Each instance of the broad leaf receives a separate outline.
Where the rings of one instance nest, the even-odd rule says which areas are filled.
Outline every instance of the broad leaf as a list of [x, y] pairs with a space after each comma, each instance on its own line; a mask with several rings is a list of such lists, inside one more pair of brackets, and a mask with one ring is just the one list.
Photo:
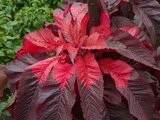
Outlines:
[[112, 49], [116, 50], [119, 54], [120, 54], [130, 59], [134, 59], [133, 60], [141, 63], [145, 65], [153, 68], [159, 70], [159, 67], [156, 62], [154, 58], [154, 55], [155, 53], [147, 49], [143, 46], [142, 47], [141, 43], [129, 34], [120, 30], [114, 30], [110, 35], [106, 37], [106, 45], [107, 47], [105, 48]]
[[78, 56], [77, 60], [76, 58], [77, 75], [78, 87], [80, 94], [81, 100], [81, 104], [84, 117], [87, 120], [101, 120], [104, 108], [103, 103], [103, 81], [101, 72], [97, 62], [96, 61], [93, 54], [89, 53], [84, 56], [85, 57]]
[[160, 119], [160, 115], [159, 115], [158, 111], [155, 110], [155, 106], [154, 95], [152, 90], [148, 83], [141, 79], [136, 71], [123, 61], [117, 60], [107, 59], [101, 59], [99, 63], [104, 73], [108, 74], [112, 75], [110, 76], [114, 79], [116, 86], [116, 87], [123, 96], [128, 100], [129, 108], [130, 113], [132, 114], [140, 120], [147, 120], [156, 119]]
[[30, 43], [32, 42], [26, 41], [21, 49], [18, 51], [16, 56], [17, 58], [21, 58], [24, 54], [28, 54], [35, 55], [40, 53], [49, 52], [48, 49], [47, 49], [43, 47], [35, 46], [37, 45]]
[[29, 42], [35, 45], [40, 47], [45, 48], [49, 51], [54, 51], [55, 49], [54, 47], [58, 45], [61, 45], [62, 42], [56, 37], [55, 36], [52, 31], [52, 30], [45, 28], [46, 29], [41, 29], [37, 31], [29, 33], [29, 34], [24, 37], [24, 45], [25, 43], [25, 42]]
[[85, 87], [79, 80], [78, 78], [78, 87], [81, 99], [81, 105], [83, 113], [83, 115], [85, 119], [86, 120], [102, 120], [104, 112], [105, 112], [104, 110], [105, 106], [104, 108], [103, 97], [103, 79], [101, 78], [96, 82], [97, 83], [93, 85], [89, 88]]
[[[37, 113], [38, 117], [36, 118], [39, 120], [72, 120], [71, 110], [73, 106], [75, 101], [74, 84], [75, 80], [75, 76], [73, 76], [69, 78], [68, 82], [65, 86], [63, 90], [62, 90], [60, 85], [52, 78], [50, 78], [43, 84], [42, 85], [39, 89], [39, 95], [37, 109]], [[60, 73], [59, 74], [60, 76]]]
[[59, 62], [53, 69], [52, 73], [54, 80], [58, 81], [56, 82], [60, 84], [62, 90], [66, 88], [65, 87], [69, 81], [75, 73], [75, 66], [73, 64], [65, 63], [61, 63]]
[[40, 81], [41, 83], [46, 81], [49, 75], [49, 74], [54, 66], [57, 64], [60, 57], [52, 57], [50, 58], [49, 58], [34, 64], [28, 67], [28, 69], [31, 69], [32, 71], [38, 79], [39, 83]]
[[37, 62], [38, 61], [29, 54], [24, 54], [23, 56], [18, 59], [17, 59], [13, 61], [9, 64], [6, 66], [4, 67], [6, 67], [5, 70], [5, 74], [6, 74], [8, 78], [8, 82], [10, 85], [12, 92], [16, 92], [14, 91], [18, 88], [17, 84], [20, 80], [22, 76], [23, 73], [28, 66], [33, 64]]
[[37, 85], [38, 87], [36, 78], [30, 70], [26, 71], [21, 75], [21, 81], [20, 79], [18, 89], [17, 91], [16, 98], [13, 104], [12, 109], [13, 110], [9, 110], [12, 112], [12, 117], [14, 120], [31, 119], [36, 119], [35, 108], [37, 101], [36, 102], [38, 93]]
[[97, 62], [92, 53], [89, 53], [84, 56], [85, 57], [78, 56], [76, 60], [76, 61], [77, 77], [80, 82], [81, 80], [81, 82], [85, 87], [89, 89], [92, 85], [96, 84], [96, 82], [100, 80], [102, 78], [102, 74], [99, 67]]
[[134, 119], [134, 117], [129, 113], [128, 106], [124, 100], [123, 96], [120, 93], [116, 88], [115, 85], [114, 80], [108, 75], [104, 75], [104, 97], [103, 97], [107, 112], [108, 112], [108, 116], [112, 119], [110, 120], [136, 120], [138, 119]]

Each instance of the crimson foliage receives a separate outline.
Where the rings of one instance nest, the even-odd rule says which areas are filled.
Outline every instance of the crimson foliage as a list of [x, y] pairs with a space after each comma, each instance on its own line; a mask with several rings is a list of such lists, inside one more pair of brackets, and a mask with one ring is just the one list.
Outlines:
[[[63, 4], [62, 9], [57, 9], [53, 11], [54, 24], [45, 24], [40, 30], [29, 33], [24, 38], [24, 44], [17, 54], [17, 58], [6, 67], [6, 72], [9, 78], [12, 90], [15, 94], [15, 99], [13, 103], [9, 108], [10, 111], [14, 120], [77, 120], [160, 120], [160, 104], [159, 99], [160, 64], [159, 60], [160, 56], [154, 47], [152, 47], [159, 33], [158, 28], [154, 29], [154, 22], [152, 25], [152, 20], [158, 22], [160, 21], [159, 15], [160, 11], [160, 4], [155, 0], [146, 1], [138, 0], [112, 0], [108, 0], [104, 3], [100, 2], [101, 9], [100, 12], [100, 25], [95, 27], [91, 27], [89, 32], [87, 31], [89, 19], [88, 8], [87, 4], [83, 3], [73, 3], [66, 7], [70, 1], [67, 1]], [[135, 21], [133, 23], [133, 16]]]

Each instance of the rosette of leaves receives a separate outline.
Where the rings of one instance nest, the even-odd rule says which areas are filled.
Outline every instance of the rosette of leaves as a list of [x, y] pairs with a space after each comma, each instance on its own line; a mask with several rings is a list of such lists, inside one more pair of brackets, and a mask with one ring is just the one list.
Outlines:
[[96, 27], [92, 27], [88, 32], [88, 27], [89, 17], [87, 4], [79, 3], [74, 3], [64, 10], [58, 9], [53, 12], [54, 24], [45, 24], [40, 30], [32, 32], [26, 35], [23, 40], [24, 44], [17, 54], [17, 59], [16, 59], [6, 67], [6, 72], [9, 78], [12, 90], [15, 94], [15, 99], [13, 104], [8, 108], [14, 120], [20, 120], [24, 119], [29, 120], [84, 120], [149, 120], [156, 120], [160, 119], [159, 108], [154, 106], [159, 102], [155, 102], [159, 93], [158, 87], [159, 81], [158, 75], [160, 70], [157, 53], [149, 42], [150, 40], [146, 33], [136, 26], [131, 24], [119, 25], [113, 28], [111, 25], [112, 19], [110, 19], [111, 15], [105, 9], [102, 4], [100, 15], [100, 25]]

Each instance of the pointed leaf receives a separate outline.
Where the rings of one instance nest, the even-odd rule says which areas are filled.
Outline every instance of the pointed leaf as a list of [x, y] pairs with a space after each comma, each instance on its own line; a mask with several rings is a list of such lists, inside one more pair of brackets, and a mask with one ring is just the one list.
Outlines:
[[57, 64], [60, 57], [52, 57], [47, 59], [34, 64], [28, 67], [28, 69], [31, 69], [34, 74], [35, 74], [38, 79], [39, 83], [40, 81], [41, 83], [46, 81], [49, 75], [49, 74], [54, 66]]
[[55, 9], [53, 12], [53, 16], [56, 26], [60, 29], [62, 29], [63, 20], [64, 18], [64, 11], [60, 9]]
[[71, 13], [73, 17], [73, 18], [76, 22], [76, 23], [80, 29], [81, 25], [81, 22], [84, 17], [87, 13], [88, 11], [87, 4], [77, 3], [73, 3], [73, 5], [71, 7]]
[[24, 54], [24, 55], [20, 57], [20, 58], [13, 61], [9, 64], [5, 66], [5, 75], [6, 73], [8, 80], [9, 85], [10, 83], [10, 88], [13, 93], [14, 93], [17, 88], [17, 85], [21, 79], [23, 73], [27, 67], [37, 62], [37, 59], [36, 59], [32, 56], [29, 54]]
[[[71, 110], [73, 106], [75, 101], [74, 84], [75, 80], [75, 76], [73, 76], [69, 78], [68, 82], [64, 88], [63, 90], [62, 90], [60, 85], [54, 79], [50, 78], [38, 89], [40, 90], [39, 95], [37, 109], [38, 120], [72, 120], [72, 117]], [[61, 75], [61, 73], [57, 73], [60, 75]]]
[[132, 68], [127, 64], [119, 60], [115, 61], [109, 58], [104, 58], [106, 59], [101, 59], [99, 62], [99, 64], [104, 73], [109, 74], [111, 74], [111, 76], [117, 79], [118, 79], [115, 83], [117, 87], [122, 88], [127, 86], [128, 85], [128, 81], [132, 72]]
[[104, 97], [103, 97], [107, 112], [108, 112], [108, 116], [112, 119], [110, 120], [136, 120], [138, 119], [134, 119], [134, 118], [129, 112], [127, 103], [122, 99], [124, 99], [117, 89], [116, 89], [114, 81], [109, 75], [104, 75]]
[[[101, 78], [96, 82], [97, 83], [93, 85], [89, 88], [85, 87], [81, 82], [81, 80], [80, 82], [78, 78], [78, 88], [80, 93], [81, 101], [81, 105], [83, 113], [83, 115], [85, 119], [86, 120], [102, 120], [103, 115], [105, 111], [104, 111], [103, 94], [103, 79]], [[107, 120], [109, 119], [104, 118]]]
[[154, 105], [155, 107], [154, 95], [152, 90], [148, 84], [148, 83], [141, 79], [136, 71], [127, 64], [124, 62], [120, 60], [115, 60], [109, 59], [105, 58], [107, 59], [101, 59], [99, 63], [103, 71], [108, 74], [109, 73], [114, 80], [117, 88], [122, 95], [128, 100], [129, 108], [130, 113], [132, 114], [140, 120], [143, 120], [160, 119], [160, 115], [159, 114], [157, 110], [156, 112]]
[[12, 116], [13, 119], [17, 120], [32, 119], [36, 119], [35, 108], [37, 101], [36, 102], [38, 93], [37, 85], [38, 87], [36, 78], [30, 70], [25, 71], [21, 76], [21, 80], [20, 78], [19, 85], [17, 91], [16, 98], [13, 104], [12, 109], [10, 109]]
[[106, 45], [104, 37], [98, 33], [96, 32], [94, 33], [93, 33], [87, 38], [89, 39], [87, 39], [83, 42], [82, 49], [105, 49], [106, 47], [105, 43]]
[[41, 29], [37, 31], [33, 32], [32, 32], [28, 34], [24, 37], [24, 45], [26, 41], [27, 41], [35, 45], [40, 47], [45, 48], [49, 51], [54, 51], [55, 49], [54, 47], [57, 45], [61, 45], [61, 41], [58, 40], [58, 38], [56, 38], [52, 31], [52, 30], [45, 28], [46, 29]]
[[31, 43], [32, 42], [26, 41], [25, 42], [22, 48], [18, 51], [16, 56], [17, 58], [21, 58], [23, 55], [28, 54], [34, 55], [37, 54], [47, 52], [49, 52], [48, 49], [43, 47], [37, 46], [36, 45]]
[[84, 57], [78, 56], [76, 60], [77, 76], [78, 80], [81, 81], [81, 82], [86, 88], [90, 88], [92, 85], [96, 84], [97, 80], [98, 82], [102, 76], [100, 69], [96, 60], [94, 57], [94, 54], [90, 53], [86, 54]]
[[80, 94], [81, 100], [81, 104], [84, 118], [87, 120], [101, 120], [102, 118], [104, 108], [103, 103], [103, 81], [101, 72], [97, 63], [95, 59], [93, 54], [89, 53], [84, 56], [85, 57], [78, 56], [76, 60], [77, 76], [78, 83], [78, 87]]
[[115, 50], [120, 54], [130, 59], [134, 59], [133, 60], [141, 63], [145, 65], [153, 68], [159, 70], [159, 67], [156, 62], [154, 58], [154, 54], [156, 54], [152, 51], [150, 51], [143, 46], [142, 46], [140, 42], [133, 37], [127, 33], [120, 30], [119, 30], [112, 31], [112, 35], [111, 33], [110, 35], [106, 37], [106, 44], [108, 49], [113, 49]]
[[52, 73], [54, 80], [58, 81], [56, 82], [60, 84], [62, 90], [63, 90], [71, 78], [75, 73], [75, 66], [71, 64], [67, 63], [61, 63], [59, 62], [53, 69]]

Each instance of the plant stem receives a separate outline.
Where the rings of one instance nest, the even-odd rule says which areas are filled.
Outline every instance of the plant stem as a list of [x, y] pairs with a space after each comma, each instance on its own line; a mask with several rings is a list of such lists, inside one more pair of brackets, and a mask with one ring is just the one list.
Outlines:
[[91, 28], [92, 27], [101, 25], [100, 24], [100, 7], [99, 0], [88, 0], [87, 4], [88, 4], [89, 21], [87, 33], [89, 34], [89, 32]]

